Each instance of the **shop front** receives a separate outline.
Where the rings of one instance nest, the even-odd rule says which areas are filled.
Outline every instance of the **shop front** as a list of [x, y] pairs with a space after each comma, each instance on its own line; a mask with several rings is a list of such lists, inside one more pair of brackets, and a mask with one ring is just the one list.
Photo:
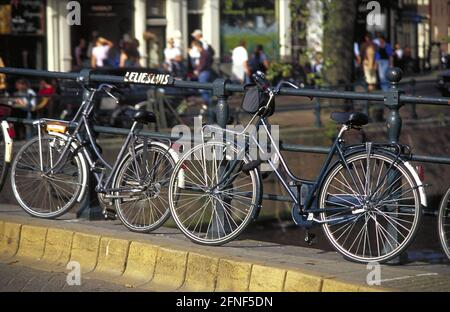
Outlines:
[[42, 0], [29, 0], [25, 1], [15, 0], [0, 0], [0, 56], [3, 60], [6, 66], [40, 69], [46, 68], [46, 28], [45, 24], [46, 16], [46, 1]]

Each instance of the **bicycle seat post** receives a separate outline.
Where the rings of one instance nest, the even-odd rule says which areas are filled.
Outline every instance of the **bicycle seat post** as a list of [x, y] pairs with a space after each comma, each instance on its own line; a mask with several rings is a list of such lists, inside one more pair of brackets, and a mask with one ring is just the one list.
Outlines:
[[[80, 209], [76, 212], [77, 218], [92, 220], [100, 220], [104, 218], [103, 215], [102, 210], [98, 201], [97, 194], [95, 190], [96, 181], [91, 172], [88, 176], [88, 185], [85, 196], [80, 203]], [[80, 77], [76, 80], [85, 86], [88, 86], [90, 82], [91, 69], [83, 69], [80, 73]], [[96, 89], [92, 90], [85, 87], [83, 88], [82, 101], [84, 103], [90, 103], [93, 99], [93, 92], [94, 94]], [[83, 136], [83, 140], [85, 140], [85, 133]]]

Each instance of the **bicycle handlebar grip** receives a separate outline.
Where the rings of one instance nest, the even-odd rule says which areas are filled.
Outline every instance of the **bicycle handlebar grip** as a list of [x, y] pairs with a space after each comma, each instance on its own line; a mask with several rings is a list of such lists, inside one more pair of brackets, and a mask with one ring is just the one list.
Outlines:
[[268, 81], [267, 81], [264, 73], [260, 71], [258, 71], [252, 75], [253, 79], [258, 86], [264, 91], [267, 91], [269, 87], [269, 85]]

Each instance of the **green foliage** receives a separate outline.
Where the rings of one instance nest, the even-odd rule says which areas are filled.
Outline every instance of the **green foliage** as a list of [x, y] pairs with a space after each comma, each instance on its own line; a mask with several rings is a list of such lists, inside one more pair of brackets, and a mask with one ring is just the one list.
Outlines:
[[336, 137], [338, 133], [336, 125], [336, 123], [332, 121], [330, 121], [325, 124], [325, 136], [331, 141], [333, 141]]
[[279, 62], [272, 62], [267, 72], [266, 77], [268, 80], [274, 83], [282, 79], [285, 79], [291, 77], [292, 73], [292, 65], [290, 64]]

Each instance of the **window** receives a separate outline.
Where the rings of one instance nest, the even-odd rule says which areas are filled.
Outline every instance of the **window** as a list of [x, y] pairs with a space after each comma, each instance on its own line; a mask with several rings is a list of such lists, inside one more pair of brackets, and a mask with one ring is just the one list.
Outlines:
[[166, 16], [166, 0], [148, 0], [146, 5], [147, 11], [147, 18], [165, 18]]

